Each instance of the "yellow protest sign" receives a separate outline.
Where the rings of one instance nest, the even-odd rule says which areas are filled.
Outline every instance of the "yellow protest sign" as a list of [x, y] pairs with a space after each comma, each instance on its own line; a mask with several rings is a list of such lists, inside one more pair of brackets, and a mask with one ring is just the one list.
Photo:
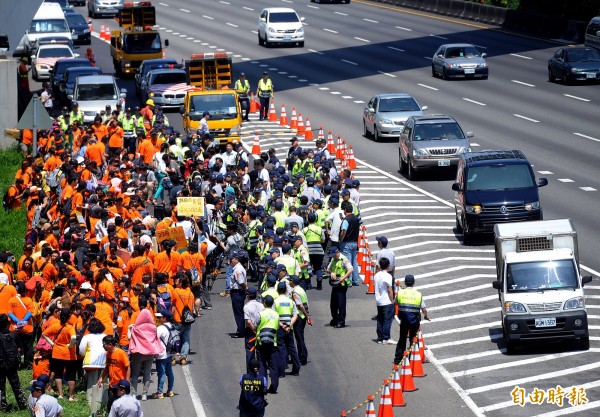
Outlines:
[[177, 226], [177, 227], [162, 229], [156, 231], [156, 239], [158, 243], [162, 243], [165, 240], [173, 240], [177, 242], [176, 250], [185, 249], [189, 246], [182, 226]]
[[177, 214], [180, 216], [204, 216], [205, 201], [204, 197], [177, 197]]

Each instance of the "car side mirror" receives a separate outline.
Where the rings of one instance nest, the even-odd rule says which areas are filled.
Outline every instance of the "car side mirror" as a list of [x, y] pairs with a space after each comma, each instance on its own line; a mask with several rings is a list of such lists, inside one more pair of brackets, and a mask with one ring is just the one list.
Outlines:
[[493, 281], [492, 284], [493, 288], [498, 290], [501, 291], [502, 291], [502, 281], [496, 280], [497, 281]]
[[30, 62], [33, 62], [35, 59], [35, 55], [31, 55], [30, 58]]
[[596, 34], [596, 36], [600, 36], [600, 31], [597, 31]]
[[473, 138], [474, 136], [474, 132], [470, 131], [468, 131], [467, 133], [466, 131], [466, 136], [469, 138]]
[[164, 43], [165, 47], [168, 47], [169, 45], [169, 40], [167, 39], [165, 39]]
[[539, 187], [547, 186], [548, 182], [547, 178], [539, 178], [537, 185]]
[[305, 20], [305, 17], [301, 17], [300, 20], [302, 22], [306, 21]]
[[367, 109], [367, 111], [372, 112], [374, 112], [374, 108], [369, 106]]
[[462, 190], [462, 189], [459, 183], [457, 182], [456, 182], [452, 184], [452, 190], [457, 192], [461, 192]]
[[487, 57], [487, 53], [482, 53], [481, 56], [483, 58]]
[[583, 276], [582, 279], [582, 286], [591, 282], [592, 282], [593, 277], [590, 275], [586, 276]]
[[260, 19], [262, 22], [266, 22], [266, 18], [265, 17], [261, 17]]
[[421, 109], [423, 111], [428, 110], [428, 106], [422, 106]]
[[76, 53], [74, 55], [75, 58], [79, 58], [80, 56], [80, 54]]

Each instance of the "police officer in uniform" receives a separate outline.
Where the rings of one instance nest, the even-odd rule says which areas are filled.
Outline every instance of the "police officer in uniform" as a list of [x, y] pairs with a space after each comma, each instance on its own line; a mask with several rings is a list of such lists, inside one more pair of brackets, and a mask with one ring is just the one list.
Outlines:
[[309, 224], [303, 231], [306, 239], [310, 262], [312, 269], [316, 277], [317, 284], [316, 289], [318, 290], [322, 290], [322, 270], [324, 255], [323, 242], [325, 241], [324, 228], [317, 224], [318, 218], [316, 211], [308, 214], [308, 220]]
[[265, 309], [260, 312], [260, 318], [256, 329], [257, 337], [256, 342], [258, 357], [260, 364], [260, 369], [259, 374], [266, 378], [268, 369], [271, 380], [271, 384], [267, 392], [273, 394], [277, 393], [279, 381], [279, 376], [277, 364], [277, 330], [279, 327], [279, 316], [275, 310], [273, 310], [274, 299], [270, 294], [262, 298]]
[[229, 257], [232, 270], [231, 292], [230, 293], [233, 313], [237, 328], [237, 330], [233, 337], [239, 338], [244, 336], [245, 326], [243, 309], [246, 296], [247, 283], [246, 276], [246, 271], [242, 264], [239, 261], [239, 256], [237, 252], [233, 252]]
[[294, 326], [294, 332], [300, 364], [303, 366], [308, 363], [308, 353], [305, 342], [304, 333], [306, 324], [313, 325], [309, 311], [309, 307], [307, 295], [304, 289], [299, 285], [300, 279], [298, 276], [294, 275], [289, 278], [289, 284], [292, 289], [292, 298], [298, 311], [298, 317]]
[[238, 95], [238, 99], [241, 107], [244, 112], [243, 121], [249, 121], [248, 114], [249, 116], [249, 101], [248, 94], [250, 86], [248, 81], [246, 80], [245, 73], [241, 72], [238, 80], [234, 83], [234, 88]]
[[278, 349], [278, 366], [280, 378], [284, 378], [288, 354], [291, 359], [292, 365], [292, 370], [290, 374], [295, 376], [299, 375], [300, 366], [300, 362], [295, 344], [293, 328], [298, 317], [297, 309], [293, 300], [286, 295], [288, 290], [286, 282], [280, 281], [277, 285], [278, 296], [274, 301], [274, 309], [279, 315], [279, 320], [280, 326], [277, 331]]
[[260, 110], [260, 115], [259, 119], [263, 120], [268, 118], [270, 99], [273, 98], [273, 85], [268, 73], [269, 72], [263, 72], [263, 77], [259, 80], [257, 88], [261, 107]]
[[124, 133], [125, 143], [125, 148], [132, 154], [135, 150], [135, 134], [137, 119], [132, 113], [132, 108], [128, 107], [121, 121]]
[[267, 381], [266, 377], [259, 375], [260, 364], [258, 360], [253, 358], [248, 362], [248, 373], [244, 374], [240, 377], [240, 382], [241, 390], [238, 408], [240, 412], [239, 417], [263, 417], [265, 412], [265, 408], [268, 404], [265, 399], [265, 395], [267, 391]]
[[406, 347], [406, 343], [407, 335], [409, 338], [409, 345], [416, 336], [420, 326], [421, 312], [422, 311], [425, 319], [430, 321], [421, 293], [413, 288], [415, 281], [414, 275], [406, 275], [404, 281], [406, 288], [402, 290], [398, 291], [396, 302], [399, 308], [399, 317], [401, 321], [400, 326], [400, 333], [395, 353], [394, 364], [400, 364]]
[[255, 346], [254, 340], [256, 336], [256, 328], [260, 319], [260, 313], [265, 307], [257, 300], [258, 292], [256, 287], [249, 287], [246, 292], [247, 300], [243, 308], [245, 324], [245, 339], [246, 363], [248, 364], [251, 359], [254, 358], [255, 354], [253, 347]]
[[329, 324], [336, 328], [341, 328], [345, 327], [346, 308], [347, 290], [352, 284], [350, 277], [353, 271], [352, 263], [340, 252], [339, 248], [332, 246], [329, 250], [329, 254], [331, 258], [327, 270], [330, 275], [329, 281], [332, 288], [330, 302], [330, 308], [332, 319]]

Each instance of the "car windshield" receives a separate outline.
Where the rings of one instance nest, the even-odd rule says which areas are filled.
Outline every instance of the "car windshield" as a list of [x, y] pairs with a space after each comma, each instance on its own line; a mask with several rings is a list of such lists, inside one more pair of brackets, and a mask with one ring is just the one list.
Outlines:
[[77, 86], [77, 93], [75, 99], [77, 101], [85, 101], [108, 100], [117, 100], [117, 95], [113, 84], [85, 84]]
[[66, 21], [62, 19], [50, 19], [48, 20], [36, 20], [32, 21], [29, 29], [29, 33], [51, 33], [68, 32]]
[[534, 186], [534, 180], [527, 164], [495, 164], [494, 165], [469, 167], [466, 190], [471, 191], [480, 191], [501, 190], [530, 188]]
[[464, 139], [465, 137], [460, 127], [455, 123], [437, 123], [433, 124], [417, 124], [414, 129], [414, 134], [413, 141], [439, 140], [443, 140]]
[[529, 262], [508, 264], [507, 269], [507, 286], [508, 292], [520, 292], [567, 289], [575, 289], [579, 287], [577, 273], [571, 260], [557, 260], [559, 261]]
[[480, 57], [481, 55], [478, 50], [474, 47], [470, 46], [466, 46], [464, 47], [448, 48], [446, 52], [446, 58], [469, 58]]
[[185, 72], [168, 72], [166, 73], [162, 73], [156, 74], [151, 77], [150, 83], [151, 85], [166, 84], [173, 84], [186, 83], [187, 81]]
[[191, 97], [190, 108], [190, 118], [195, 121], [200, 120], [204, 111], [208, 111], [212, 120], [234, 119], [237, 115], [237, 105], [235, 99], [235, 95], [231, 94], [205, 94], [201, 95], [195, 95]]
[[280, 13], [270, 13], [269, 21], [272, 23], [284, 23], [299, 22], [298, 18], [296, 14], [292, 12], [282, 12]]
[[68, 75], [66, 77], [66, 82], [69, 84], [73, 84], [75, 81], [77, 77], [82, 76], [89, 75], [98, 74], [101, 72], [93, 70], [83, 72], [77, 71], [68, 71]]
[[64, 57], [72, 56], [72, 55], [71, 51], [67, 48], [45, 48], [39, 50], [38, 58]]
[[65, 16], [70, 27], [71, 26], [75, 26], [79, 25], [79, 26], [83, 25], [87, 25], [87, 23], [85, 19], [82, 15], [76, 14], [67, 14]]
[[55, 65], [55, 71], [58, 76], [58, 74], [62, 74], [69, 68], [74, 67], [78, 67], [91, 66], [91, 63], [90, 65], [86, 65], [80, 61], [72, 59], [69, 59], [56, 64]]
[[155, 33], [138, 33], [134, 34], [129, 34], [124, 37], [124, 44], [123, 49], [125, 53], [156, 53], [161, 51], [161, 45], [160, 38], [159, 34]]
[[400, 98], [389, 98], [380, 100], [379, 108], [379, 112], [412, 112], [420, 110], [419, 106], [416, 102], [412, 97], [404, 97]]
[[600, 61], [600, 54], [592, 49], [583, 49], [577, 50], [567, 51], [565, 61], [568, 62], [596, 62]]

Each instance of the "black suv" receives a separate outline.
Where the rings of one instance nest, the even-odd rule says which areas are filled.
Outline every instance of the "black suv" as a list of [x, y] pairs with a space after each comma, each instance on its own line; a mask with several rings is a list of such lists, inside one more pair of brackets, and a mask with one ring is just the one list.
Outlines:
[[538, 188], [548, 184], [547, 178], [540, 178], [536, 184], [534, 171], [524, 154], [519, 150], [499, 150], [495, 151], [468, 152], [461, 155], [458, 164], [456, 181], [452, 186], [456, 216], [456, 228], [462, 232], [464, 244], [471, 243], [474, 233], [492, 233], [494, 224], [499, 223], [538, 220], [543, 219], [541, 204], [539, 199]]

